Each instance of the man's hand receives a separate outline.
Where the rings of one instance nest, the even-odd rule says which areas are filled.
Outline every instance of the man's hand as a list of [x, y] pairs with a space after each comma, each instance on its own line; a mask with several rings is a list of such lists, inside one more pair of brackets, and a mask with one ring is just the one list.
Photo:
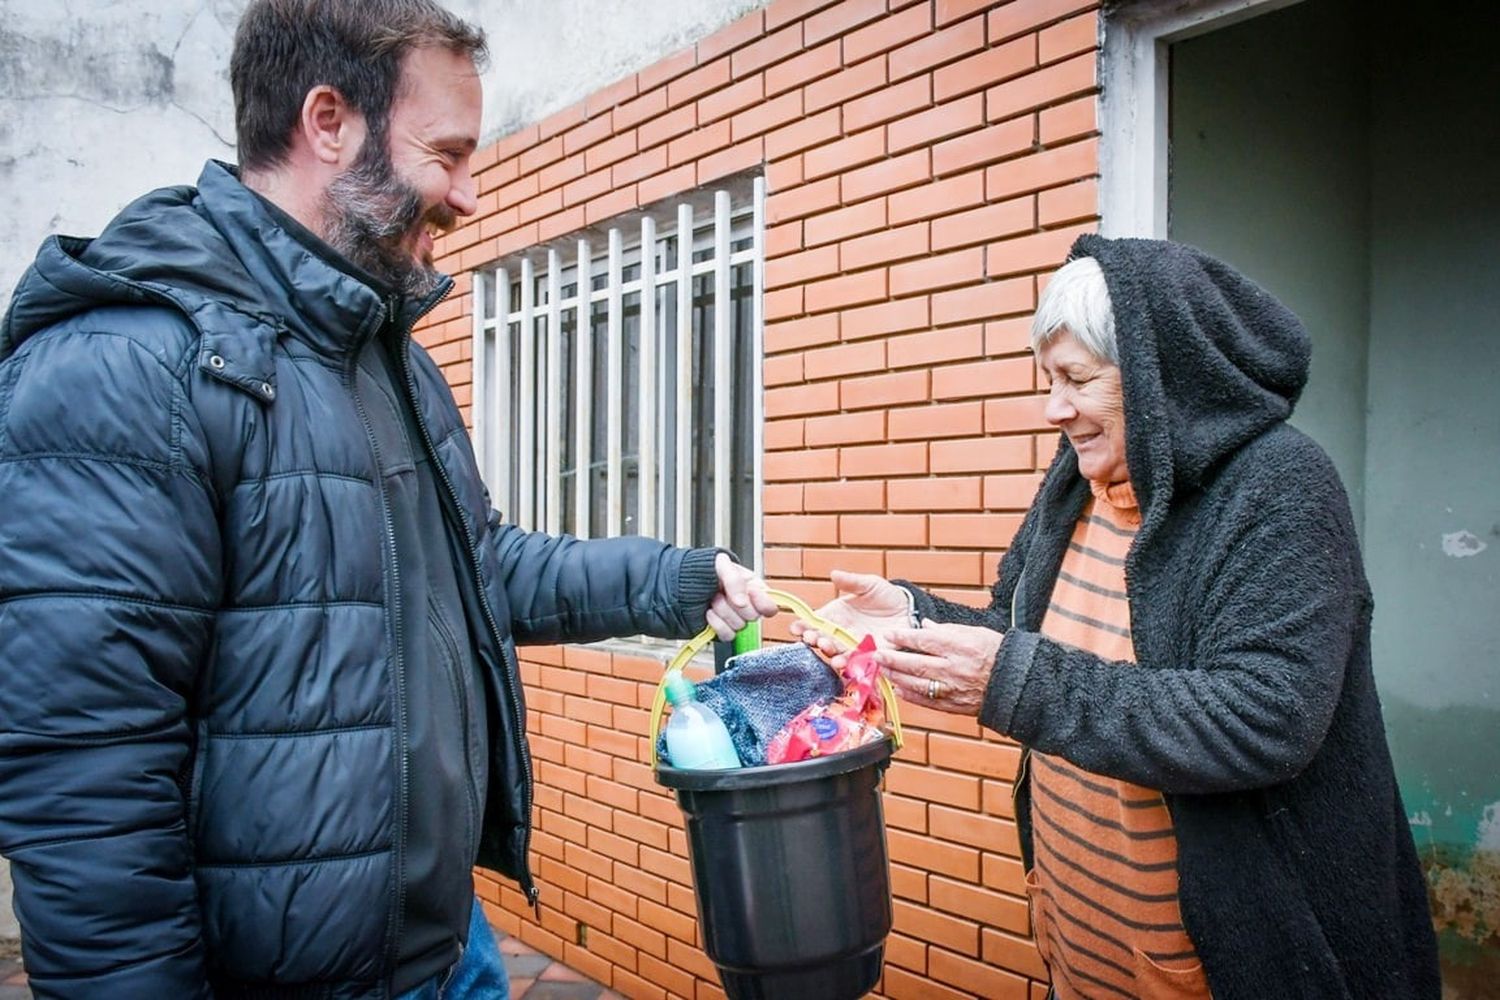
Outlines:
[[921, 629], [897, 629], [889, 635], [892, 648], [878, 654], [892, 682], [903, 699], [938, 710], [967, 715], [978, 714], [1004, 635], [988, 628], [948, 623], [927, 622]]
[[[907, 591], [877, 575], [852, 573], [836, 570], [829, 576], [840, 596], [817, 610], [819, 616], [850, 631], [857, 640], [868, 634], [872, 635], [879, 647], [889, 646], [887, 636], [891, 630], [910, 626], [912, 603]], [[833, 635], [817, 630], [800, 621], [792, 624], [791, 631], [805, 643], [831, 657], [835, 668], [842, 668], [844, 651]]]
[[778, 607], [768, 594], [765, 582], [751, 570], [734, 562], [726, 553], [719, 553], [714, 562], [721, 590], [713, 597], [706, 615], [706, 621], [722, 641], [730, 641], [748, 622], [776, 615]]

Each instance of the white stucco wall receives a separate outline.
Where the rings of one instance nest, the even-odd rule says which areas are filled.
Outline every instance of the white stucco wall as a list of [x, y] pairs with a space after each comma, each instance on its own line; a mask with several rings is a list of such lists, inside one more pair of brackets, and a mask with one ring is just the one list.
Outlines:
[[[233, 159], [233, 113], [227, 73], [232, 34], [246, 0], [0, 0], [0, 213], [0, 302], [5, 302], [42, 239], [49, 234], [93, 235], [128, 201], [157, 186], [193, 183], [206, 158]], [[657, 3], [617, 0], [448, 0], [449, 9], [486, 28], [494, 58], [485, 77], [485, 138], [493, 139], [569, 105], [605, 85], [707, 35], [768, 0], [665, 0]], [[18, 935], [10, 906], [10, 876], [0, 860], [0, 938]]]

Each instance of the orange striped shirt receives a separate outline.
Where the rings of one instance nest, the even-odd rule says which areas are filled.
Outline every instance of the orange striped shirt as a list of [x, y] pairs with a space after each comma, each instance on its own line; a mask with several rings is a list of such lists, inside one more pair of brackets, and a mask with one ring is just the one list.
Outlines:
[[[1027, 876], [1036, 942], [1051, 972], [1058, 999], [1122, 997], [1146, 1000], [1203, 1000], [1211, 995], [1195, 950], [1183, 927], [1178, 901], [1177, 846], [1172, 821], [1160, 792], [1082, 770], [1059, 756], [1032, 753], [1030, 775], [1035, 866]], [[1126, 556], [1141, 519], [1130, 484], [1097, 485], [1073, 533], [1040, 631], [1046, 636], [1113, 661], [1135, 662], [1124, 572]]]

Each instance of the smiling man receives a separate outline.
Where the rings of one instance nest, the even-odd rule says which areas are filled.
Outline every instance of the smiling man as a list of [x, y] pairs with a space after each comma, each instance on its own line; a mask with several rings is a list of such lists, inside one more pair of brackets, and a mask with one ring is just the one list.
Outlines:
[[640, 538], [588, 541], [521, 531], [490, 510], [461, 417], [440, 372], [409, 332], [452, 288], [433, 263], [433, 238], [476, 210], [470, 159], [480, 131], [483, 35], [428, 0], [252, 0], [237, 32], [232, 67], [241, 166], [209, 162], [196, 185], [153, 191], [126, 208], [97, 239], [49, 238], [16, 291], [0, 335], [0, 845], [11, 859], [30, 986], [40, 998], [503, 998], [505, 972], [473, 900], [472, 865], [504, 872], [537, 898], [528, 862], [533, 783], [515, 646], [646, 633], [684, 639], [710, 622], [724, 635], [773, 608], [759, 580], [716, 549], [679, 550]]

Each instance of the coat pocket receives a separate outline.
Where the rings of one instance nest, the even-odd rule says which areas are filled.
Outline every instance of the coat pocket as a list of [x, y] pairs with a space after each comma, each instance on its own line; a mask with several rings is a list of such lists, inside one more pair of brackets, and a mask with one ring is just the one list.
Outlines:
[[1132, 949], [1135, 967], [1136, 995], [1143, 1000], [1211, 1000], [1211, 995], [1202, 963], [1195, 957], [1169, 966], [1159, 963], [1138, 949]]

